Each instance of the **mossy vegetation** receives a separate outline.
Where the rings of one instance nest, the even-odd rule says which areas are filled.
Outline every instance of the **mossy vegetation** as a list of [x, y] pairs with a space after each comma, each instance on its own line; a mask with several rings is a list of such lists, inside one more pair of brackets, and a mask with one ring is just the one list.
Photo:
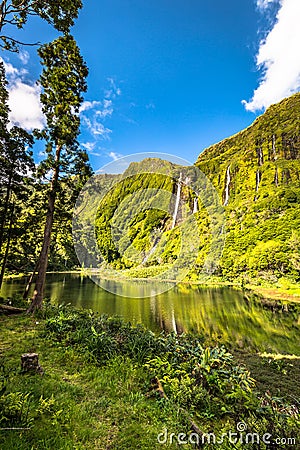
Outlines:
[[[300, 279], [300, 139], [299, 128], [300, 94], [295, 94], [270, 108], [247, 129], [207, 149], [199, 156], [196, 165], [214, 185], [225, 208], [226, 225], [222, 231], [227, 238], [222, 257], [217, 263], [214, 274], [221, 280], [266, 287], [284, 288], [282, 284], [296, 286]], [[128, 276], [150, 277], [158, 270], [145, 270], [158, 265], [163, 272], [163, 265], [174, 263], [179, 254], [182, 242], [180, 213], [174, 229], [172, 229], [172, 206], [168, 215], [157, 209], [142, 209], [148, 200], [146, 195], [140, 198], [139, 211], [134, 217], [135, 206], [129, 203], [122, 208], [122, 220], [127, 223], [122, 236], [112, 236], [111, 231], [114, 227], [113, 217], [120, 204], [135, 191], [157, 189], [176, 194], [177, 184], [180, 167], [165, 161], [152, 159], [132, 164], [124, 173], [122, 180], [115, 184], [99, 208], [96, 221], [98, 244], [106, 262], [120, 269], [129, 269]], [[197, 282], [203, 275], [203, 264], [208, 254], [211, 242], [211, 227], [208, 213], [199, 196], [197, 218], [199, 236], [197, 261], [192, 265], [186, 279]], [[185, 185], [180, 196], [192, 209], [195, 193]], [[156, 196], [151, 193], [153, 205]]]
[[[156, 437], [166, 429], [171, 433], [191, 433], [196, 427], [199, 433], [214, 432], [217, 437], [230, 431], [235, 432], [237, 422], [247, 423], [247, 432], [266, 433], [299, 441], [299, 418], [296, 389], [291, 397], [289, 390], [275, 389], [270, 379], [263, 379], [258, 386], [246, 367], [238, 363], [239, 355], [236, 359], [223, 346], [207, 347], [201, 336], [165, 334], [156, 335], [140, 326], [132, 326], [115, 317], [99, 316], [88, 311], [82, 311], [67, 307], [53, 307], [47, 306], [42, 316], [33, 318], [25, 317], [1, 318], [0, 323], [2, 339], [1, 344], [0, 441], [1, 449], [71, 449], [121, 449], [138, 448], [145, 449], [162, 448]], [[20, 371], [20, 355], [25, 352], [37, 352], [45, 374], [25, 374]], [[225, 441], [221, 444], [204, 443], [204, 448], [232, 449], [232, 444]], [[268, 363], [268, 371], [277, 373], [279, 365]], [[166, 448], [178, 448], [175, 440], [166, 444]], [[271, 448], [260, 442], [260, 449]], [[192, 444], [187, 444], [185, 448], [194, 448]], [[258, 448], [253, 444], [249, 444], [249, 448]], [[276, 448], [289, 448], [280, 444]], [[279, 367], [282, 374], [285, 367]]]
[[300, 97], [298, 93], [271, 107], [247, 129], [205, 150], [199, 157], [196, 164], [212, 181], [220, 195], [224, 200], [226, 181], [226, 171], [230, 170], [229, 199], [226, 209], [227, 224], [226, 229], [226, 244], [219, 268], [219, 273], [229, 279], [240, 279], [253, 284], [262, 284], [271, 285], [278, 282], [283, 276], [290, 282], [299, 282], [300, 228], [299, 216], [300, 186], [299, 170], [300, 166], [300, 134], [299, 129]]

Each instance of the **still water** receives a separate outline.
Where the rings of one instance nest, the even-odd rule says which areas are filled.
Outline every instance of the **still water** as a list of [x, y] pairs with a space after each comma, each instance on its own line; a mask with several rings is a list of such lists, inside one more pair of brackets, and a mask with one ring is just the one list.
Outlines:
[[[299, 335], [300, 322], [299, 317], [299, 307], [292, 304], [289, 311], [272, 311], [263, 307], [252, 295], [229, 287], [207, 288], [182, 284], [175, 286], [170, 290], [154, 297], [146, 298], [135, 298], [139, 290], [143, 290], [143, 282], [124, 281], [118, 283], [114, 281], [107, 281], [109, 289], [111, 283], [117, 283], [117, 289], [122, 289], [122, 297], [111, 293], [101, 288], [87, 277], [79, 274], [48, 274], [45, 296], [56, 304], [69, 303], [77, 307], [87, 308], [102, 314], [118, 315], [133, 323], [142, 323], [148, 328], [154, 331], [165, 330], [179, 333], [187, 331], [197, 332], [203, 335], [211, 342], [221, 341], [233, 347], [250, 347], [255, 350], [300, 354]], [[24, 291], [26, 278], [9, 280], [5, 282], [1, 291], [1, 296], [7, 298]]]

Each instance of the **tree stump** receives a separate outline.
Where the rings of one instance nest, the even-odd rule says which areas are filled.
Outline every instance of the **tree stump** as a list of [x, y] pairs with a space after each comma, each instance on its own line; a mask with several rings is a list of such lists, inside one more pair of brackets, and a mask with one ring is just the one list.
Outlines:
[[27, 353], [22, 355], [21, 356], [21, 367], [23, 372], [34, 372], [38, 373], [43, 374], [43, 370], [42, 368], [39, 364], [38, 358], [38, 354], [36, 353]]

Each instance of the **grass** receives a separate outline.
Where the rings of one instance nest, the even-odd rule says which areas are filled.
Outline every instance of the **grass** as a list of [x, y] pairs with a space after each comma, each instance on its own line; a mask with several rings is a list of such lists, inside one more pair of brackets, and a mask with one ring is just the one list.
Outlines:
[[[27, 317], [2, 317], [0, 321], [1, 339], [0, 355], [8, 378], [6, 385], [7, 391], [29, 393], [29, 398], [24, 407], [29, 409], [27, 420], [25, 416], [16, 426], [31, 427], [23, 431], [14, 430], [0, 431], [0, 450], [25, 449], [115, 449], [135, 449], [137, 444], [142, 449], [158, 448], [157, 436], [165, 426], [170, 429], [187, 428], [181, 417], [166, 404], [158, 407], [156, 402], [146, 396], [150, 381], [146, 371], [128, 358], [121, 356], [115, 357], [103, 366], [94, 365], [85, 354], [71, 348], [66, 348], [42, 336], [43, 322]], [[25, 352], [37, 352], [45, 375], [31, 374], [20, 374], [20, 355]]]
[[[295, 381], [299, 374], [300, 366], [293, 369], [284, 362], [269, 363], [267, 358], [253, 358], [251, 354], [238, 353], [235, 358], [222, 347], [203, 348], [201, 340], [192, 336], [156, 335], [139, 327], [133, 327], [116, 318], [109, 318], [66, 307], [62, 308], [48, 306], [43, 316], [36, 318], [26, 316], [0, 317], [0, 428], [24, 428], [20, 430], [0, 430], [0, 450], [40, 450], [97, 449], [116, 450], [178, 448], [176, 440], [161, 445], [156, 438], [165, 428], [170, 433], [191, 433], [191, 420], [206, 433], [213, 431], [219, 435], [225, 431], [235, 431], [236, 423], [242, 421], [246, 422], [250, 431], [262, 433], [268, 432], [300, 439], [297, 430], [300, 424], [298, 411], [292, 405], [297, 405], [289, 395], [292, 391], [296, 400], [300, 387]], [[29, 352], [37, 352], [45, 374], [20, 372], [20, 355]], [[229, 450], [236, 447], [224, 442], [220, 445], [204, 444], [205, 449]], [[237, 359], [244, 362], [258, 378], [257, 388], [245, 367], [238, 366]], [[153, 376], [158, 377], [165, 393], [161, 398], [157, 389], [153, 389]], [[282, 390], [272, 390], [282, 379]], [[271, 396], [285, 394], [285, 401]], [[194, 448], [193, 444], [185, 444], [184, 448]], [[272, 392], [264, 396], [266, 389]], [[257, 448], [249, 444], [249, 449]], [[262, 450], [269, 448], [261, 445]], [[277, 446], [283, 449], [289, 446]]]
[[234, 355], [239, 362], [244, 364], [250, 371], [256, 382], [257, 388], [262, 394], [267, 391], [270, 391], [273, 396], [280, 397], [287, 401], [291, 401], [291, 399], [296, 399], [299, 407], [300, 405], [300, 357], [292, 357], [292, 355], [284, 355], [268, 354], [262, 355], [241, 350], [234, 350]]

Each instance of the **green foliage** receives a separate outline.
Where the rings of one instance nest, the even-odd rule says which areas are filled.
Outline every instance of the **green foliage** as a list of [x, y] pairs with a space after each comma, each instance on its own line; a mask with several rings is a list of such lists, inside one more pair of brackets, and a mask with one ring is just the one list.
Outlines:
[[[230, 167], [229, 203], [226, 209], [227, 217], [226, 244], [219, 268], [219, 273], [229, 279], [255, 279], [273, 276], [277, 279], [282, 276], [289, 276], [298, 282], [300, 276], [299, 267], [299, 255], [296, 235], [299, 229], [300, 195], [299, 171], [300, 167], [300, 142], [299, 127], [300, 95], [296, 94], [272, 106], [247, 129], [205, 150], [199, 157], [196, 164], [211, 180], [223, 199], [226, 182], [226, 170]], [[257, 184], [257, 174], [259, 170], [261, 183]]]
[[107, 364], [117, 356], [122, 355], [143, 365], [151, 379], [158, 379], [163, 387], [166, 397], [161, 399], [158, 393], [154, 396], [161, 407], [169, 403], [179, 410], [188, 412], [206, 430], [208, 419], [215, 430], [223, 431], [227, 428], [231, 430], [235, 422], [243, 421], [248, 424], [248, 432], [280, 434], [285, 429], [283, 436], [295, 436], [299, 415], [297, 408], [269, 394], [257, 395], [256, 384], [246, 367], [238, 364], [232, 354], [228, 352], [224, 346], [216, 347], [204, 347], [202, 338], [198, 336], [167, 334], [156, 335], [140, 326], [132, 326], [119, 318], [110, 318], [106, 316], [98, 316], [86, 311], [76, 311], [67, 307], [59, 307], [59, 316], [54, 308], [50, 307], [45, 312], [47, 318], [45, 324], [47, 336], [59, 341], [61, 345], [82, 348], [99, 364]]
[[[221, 199], [225, 200], [226, 174], [229, 166], [230, 170], [229, 201], [225, 208], [227, 223], [223, 233], [227, 236], [223, 255], [216, 268], [215, 274], [229, 280], [238, 280], [244, 283], [250, 280], [254, 283], [259, 279], [272, 279], [276, 281], [283, 276], [291, 278], [296, 282], [300, 280], [298, 233], [300, 226], [300, 145], [299, 128], [300, 94], [296, 94], [272, 106], [247, 129], [205, 150], [199, 157], [196, 163], [200, 170], [207, 175], [216, 188]], [[157, 172], [163, 171], [172, 178], [167, 182], [167, 178], [160, 175], [142, 173], [135, 175], [136, 170], [143, 171], [150, 164], [148, 160], [133, 164], [125, 171], [123, 180], [116, 184], [102, 202], [98, 211], [96, 222], [98, 245], [106, 261], [120, 268], [128, 268], [126, 275], [136, 277], [148, 277], [163, 271], [163, 264], [172, 264], [179, 255], [181, 244], [180, 225], [171, 231], [171, 218], [155, 209], [146, 211], [142, 209], [147, 199], [141, 198], [141, 210], [135, 215], [129, 206], [122, 209], [122, 218], [125, 223], [129, 217], [127, 229], [122, 229], [119, 235], [113, 237], [111, 231], [114, 226], [113, 216], [119, 205], [131, 194], [140, 189], [149, 188], [166, 189], [170, 192], [176, 192], [175, 175], [180, 169], [167, 162], [153, 159], [150, 166], [157, 166]], [[196, 215], [200, 236], [197, 262], [191, 269], [189, 279], [197, 280], [210, 250], [211, 238], [211, 228], [208, 212], [203, 205], [199, 204], [199, 210]], [[182, 199], [193, 204], [192, 194], [183, 190]], [[159, 239], [152, 237], [158, 229]], [[205, 264], [215, 266], [213, 259]]]
[[[158, 240], [159, 233], [166, 229], [170, 220], [169, 215], [164, 211], [155, 208], [150, 208], [150, 205], [156, 205], [159, 191], [161, 189], [171, 193], [173, 188], [173, 183], [170, 177], [160, 173], [143, 173], [130, 175], [131, 167], [127, 171], [125, 171], [123, 179], [114, 184], [108, 195], [101, 201], [95, 222], [96, 226], [97, 242], [102, 255], [108, 263], [119, 261], [123, 267], [129, 267], [133, 264], [130, 262], [134, 257], [134, 252], [145, 255]], [[140, 190], [143, 201], [148, 205], [148, 209], [143, 210], [139, 210], [138, 214], [135, 213], [135, 207], [132, 203], [128, 202], [119, 214], [121, 222], [124, 227], [120, 236], [112, 236], [112, 228], [114, 225], [114, 215], [119, 205], [132, 195], [137, 194]], [[140, 255], [137, 259], [140, 263], [142, 259]], [[118, 247], [117, 249], [115, 243], [118, 240]]]
[[34, 171], [34, 166], [31, 148], [33, 141], [32, 136], [21, 128], [14, 126], [9, 130], [8, 124], [8, 94], [5, 77], [4, 63], [0, 60], [0, 104], [1, 102], [0, 114], [0, 194], [3, 200], [0, 207], [0, 254], [1, 258], [0, 287], [11, 250], [11, 242], [20, 232], [20, 228], [15, 224], [16, 218], [20, 213], [23, 203], [28, 199], [28, 186], [33, 183], [28, 174], [30, 171]]
[[[23, 1], [15, 0], [9, 1], [1, 1], [0, 5], [1, 9], [0, 24], [0, 33], [6, 25], [14, 26], [20, 29], [22, 29], [30, 16], [38, 16], [52, 25], [59, 31], [67, 34], [74, 23], [74, 19], [78, 18], [78, 12], [82, 7], [82, 0], [65, 0], [58, 2], [54, 0], [27, 0]], [[10, 36], [6, 35], [0, 35], [1, 45], [5, 50], [18, 51], [20, 43]]]
[[[43, 88], [41, 99], [43, 109], [47, 122], [47, 126], [40, 135], [48, 142], [47, 150], [49, 163], [53, 165], [54, 161], [51, 157], [52, 146], [67, 146], [67, 157], [73, 156], [71, 152], [79, 132], [80, 119], [79, 118], [79, 107], [83, 100], [82, 93], [87, 90], [86, 79], [88, 72], [87, 67], [81, 55], [75, 40], [70, 34], [59, 38], [48, 44], [43, 45], [38, 51], [42, 64], [44, 68], [40, 78], [40, 83]], [[71, 163], [68, 159], [64, 164]]]
[[28, 417], [28, 413], [30, 398], [30, 393], [25, 394], [21, 392], [9, 392], [11, 393], [4, 394], [0, 396], [0, 427], [13, 426], [26, 427], [30, 425], [31, 421]]
[[[288, 402], [268, 392], [264, 394], [257, 392], [249, 372], [222, 346], [205, 348], [201, 337], [189, 335], [161, 334], [155, 335], [139, 326], [132, 326], [119, 318], [102, 316], [64, 306], [58, 307], [48, 305], [38, 319], [38, 325], [28, 317], [0, 320], [1, 334], [4, 338], [3, 352], [6, 357], [7, 374], [6, 391], [0, 393], [2, 403], [10, 414], [5, 423], [8, 428], [14, 423], [28, 425], [29, 430], [0, 432], [0, 446], [5, 450], [12, 448], [80, 448], [88, 449], [109, 447], [117, 449], [139, 448], [146, 449], [162, 448], [157, 442], [157, 435], [166, 427], [170, 433], [191, 433], [190, 419], [205, 432], [214, 432], [218, 438], [222, 433], [235, 432], [237, 423], [244, 422], [247, 426], [247, 433], [269, 434], [299, 439], [299, 412], [295, 403]], [[19, 355], [25, 349], [37, 350], [46, 375], [23, 374], [13, 368], [19, 367]], [[161, 382], [166, 395], [163, 399], [156, 390], [151, 389], [153, 377]], [[228, 442], [214, 445], [205, 442], [203, 449], [232, 449]], [[277, 366], [269, 365], [268, 372], [279, 372]], [[20, 409], [23, 403], [23, 410], [29, 413], [20, 420]], [[258, 445], [249, 443], [249, 449], [256, 450]], [[178, 448], [175, 440], [168, 448]], [[262, 442], [259, 448], [267, 449]], [[275, 448], [287, 448], [279, 445]]]

